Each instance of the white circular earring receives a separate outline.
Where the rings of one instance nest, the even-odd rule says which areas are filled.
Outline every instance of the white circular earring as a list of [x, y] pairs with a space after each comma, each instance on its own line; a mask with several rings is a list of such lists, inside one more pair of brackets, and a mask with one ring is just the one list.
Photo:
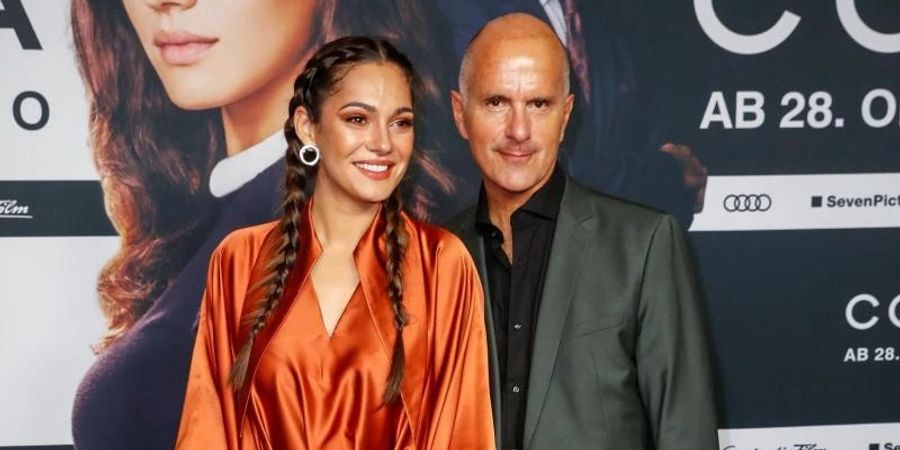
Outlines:
[[297, 156], [300, 161], [304, 164], [311, 167], [316, 165], [320, 159], [320, 151], [315, 144], [304, 144], [297, 152]]

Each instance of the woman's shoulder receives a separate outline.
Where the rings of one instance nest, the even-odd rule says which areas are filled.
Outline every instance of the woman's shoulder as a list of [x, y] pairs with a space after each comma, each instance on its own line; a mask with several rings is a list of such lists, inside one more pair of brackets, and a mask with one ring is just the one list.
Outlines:
[[229, 233], [220, 243], [215, 250], [215, 254], [221, 254], [230, 255], [249, 252], [250, 253], [256, 253], [261, 247], [267, 235], [279, 225], [279, 221], [275, 220], [261, 224], [237, 229]]
[[[269, 222], [262, 224], [234, 230], [225, 237], [214, 251], [210, 260], [207, 279], [207, 292], [212, 294], [218, 300], [211, 302], [210, 307], [216, 310], [224, 311], [227, 317], [238, 318], [242, 309], [247, 287], [251, 285], [251, 281], [254, 276], [254, 269], [265, 245], [267, 235], [278, 226], [278, 222]], [[237, 320], [233, 326], [238, 327]]]

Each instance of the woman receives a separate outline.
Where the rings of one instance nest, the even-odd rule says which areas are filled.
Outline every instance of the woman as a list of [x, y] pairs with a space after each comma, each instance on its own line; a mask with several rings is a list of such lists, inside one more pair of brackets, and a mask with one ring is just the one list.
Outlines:
[[[425, 68], [434, 67], [421, 43], [427, 42], [422, 3], [412, 0], [264, 0], [242, 1], [180, 0], [72, 0], [72, 23], [78, 59], [90, 98], [92, 143], [109, 214], [121, 237], [121, 248], [99, 275], [98, 292], [109, 329], [97, 349], [99, 356], [79, 386], [73, 413], [73, 440], [79, 449], [170, 449], [175, 442], [194, 337], [193, 331], [211, 252], [224, 236], [238, 228], [275, 219], [281, 194], [284, 106], [293, 94], [292, 83], [314, 49], [323, 42], [352, 32], [388, 35]], [[437, 96], [434, 78], [426, 76], [424, 102]], [[417, 165], [429, 169], [428, 153], [416, 152]], [[428, 204], [418, 195], [412, 209], [418, 214]], [[433, 180], [416, 186], [443, 186]]]
[[[402, 210], [398, 188], [413, 150], [412, 64], [386, 41], [347, 36], [327, 44], [312, 57], [297, 80], [284, 133], [288, 143], [282, 219], [231, 233], [213, 254], [201, 314], [177, 448], [280, 449], [491, 449], [493, 438], [487, 376], [487, 354], [480, 283], [472, 261], [461, 242], [447, 231], [412, 220]], [[305, 196], [307, 180], [315, 175], [315, 186], [309, 203]]]

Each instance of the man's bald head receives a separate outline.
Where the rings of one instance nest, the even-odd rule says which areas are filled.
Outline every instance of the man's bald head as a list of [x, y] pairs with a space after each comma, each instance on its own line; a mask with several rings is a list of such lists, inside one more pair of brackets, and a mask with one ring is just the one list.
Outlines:
[[563, 81], [563, 92], [568, 94], [570, 89], [569, 82], [569, 64], [564, 45], [551, 27], [543, 21], [527, 13], [510, 13], [491, 20], [474, 35], [467, 46], [462, 59], [459, 75], [459, 88], [463, 98], [467, 97], [471, 77], [479, 72], [482, 65], [494, 61], [501, 57], [531, 56], [552, 67], [558, 67]]
[[454, 119], [461, 136], [467, 141], [473, 157], [481, 172], [489, 204], [497, 201], [520, 205], [549, 180], [555, 168], [559, 149], [575, 100], [569, 91], [569, 76], [565, 48], [549, 26], [537, 18], [524, 14], [510, 14], [491, 21], [475, 36], [468, 46], [462, 65], [459, 91], [451, 91], [450, 96]]

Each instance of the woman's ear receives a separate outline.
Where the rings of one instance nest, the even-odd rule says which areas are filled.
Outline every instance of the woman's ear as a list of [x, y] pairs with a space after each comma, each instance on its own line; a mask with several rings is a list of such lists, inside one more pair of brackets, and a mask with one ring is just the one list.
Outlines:
[[303, 144], [316, 144], [315, 133], [315, 128], [312, 119], [309, 114], [308, 110], [305, 107], [301, 106], [295, 110], [293, 117], [294, 129], [297, 136]]

